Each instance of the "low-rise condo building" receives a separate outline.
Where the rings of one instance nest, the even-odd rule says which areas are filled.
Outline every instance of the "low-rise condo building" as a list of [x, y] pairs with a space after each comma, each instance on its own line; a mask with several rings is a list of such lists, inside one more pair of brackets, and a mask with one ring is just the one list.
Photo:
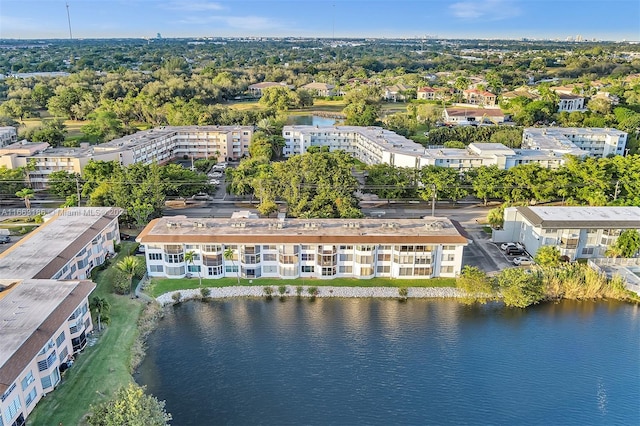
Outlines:
[[[461, 271], [463, 248], [469, 243], [457, 224], [445, 218], [383, 220], [361, 219], [195, 219], [182, 216], [161, 218], [152, 221], [138, 236], [137, 241], [144, 245], [148, 275], [152, 277], [182, 278], [189, 275], [205, 278], [240, 277], [253, 279], [262, 277], [330, 279], [336, 277], [371, 278], [376, 277], [413, 278], [456, 277]], [[191, 251], [194, 255], [193, 261], [186, 262], [185, 255]], [[224, 256], [229, 249], [232, 257]]]
[[546, 127], [544, 128], [528, 128], [524, 129], [523, 134], [522, 147], [536, 150], [553, 151], [559, 153], [577, 155], [579, 156], [587, 153], [592, 156], [601, 158], [611, 155], [624, 155], [628, 134], [625, 132], [610, 128], [578, 128]]
[[88, 278], [91, 270], [95, 267], [102, 264], [108, 255], [115, 253], [114, 245], [120, 241], [118, 218], [121, 209], [106, 207], [76, 207], [72, 208], [59, 209], [46, 216], [44, 223], [0, 255], [0, 279], [45, 279], [82, 280]]
[[96, 285], [89, 281], [23, 280], [0, 280], [0, 425], [24, 425], [27, 418], [41, 398], [56, 388], [61, 379], [61, 371], [67, 368], [74, 355], [85, 347], [88, 333], [94, 330], [89, 309], [88, 297]]
[[605, 257], [606, 250], [615, 243], [621, 232], [627, 229], [640, 229], [640, 207], [592, 207], [536, 206], [534, 207], [511, 207], [505, 209], [503, 230], [493, 230], [493, 241], [500, 242], [521, 242], [531, 255], [535, 255], [540, 247], [549, 245], [557, 247], [562, 255], [572, 260], [580, 258], [596, 258]]
[[17, 142], [17, 133], [15, 127], [8, 126], [4, 127], [0, 127], [0, 148], [5, 146]]

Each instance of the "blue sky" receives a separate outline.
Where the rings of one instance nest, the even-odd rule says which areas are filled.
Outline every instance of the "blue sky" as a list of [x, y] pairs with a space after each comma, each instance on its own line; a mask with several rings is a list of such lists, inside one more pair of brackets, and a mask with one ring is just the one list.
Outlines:
[[[580, 35], [585, 39], [620, 40], [640, 40], [640, 0], [291, 0], [287, 1], [275, 0], [68, 0], [74, 38], [153, 37], [160, 32], [163, 37], [238, 36], [390, 37], [422, 37], [426, 35], [447, 38], [565, 38]], [[0, 38], [68, 38], [68, 30], [65, 0], [0, 0]]]

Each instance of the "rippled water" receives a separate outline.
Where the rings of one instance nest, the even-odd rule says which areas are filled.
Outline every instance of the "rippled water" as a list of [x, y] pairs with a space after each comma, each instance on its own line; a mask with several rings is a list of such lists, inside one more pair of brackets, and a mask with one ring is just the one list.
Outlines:
[[336, 119], [332, 118], [322, 117], [314, 115], [292, 115], [288, 117], [287, 122], [288, 125], [302, 125], [325, 126], [332, 126], [336, 123]]
[[136, 376], [138, 381], [165, 403], [176, 425], [233, 424], [299, 425], [494, 424], [640, 424], [640, 308], [618, 303], [565, 302], [534, 307], [524, 310], [505, 309], [498, 305], [467, 307], [452, 301], [339, 300], [335, 299], [268, 301], [255, 298], [208, 302], [189, 302], [171, 308], [149, 340], [149, 353]]

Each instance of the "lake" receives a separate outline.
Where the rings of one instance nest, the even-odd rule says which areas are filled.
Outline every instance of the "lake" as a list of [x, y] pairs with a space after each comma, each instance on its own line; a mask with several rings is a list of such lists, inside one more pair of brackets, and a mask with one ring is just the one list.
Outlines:
[[638, 424], [640, 417], [640, 307], [614, 302], [566, 302], [536, 306], [524, 310], [503, 308], [500, 304], [468, 307], [451, 300], [413, 300], [337, 299], [295, 300], [233, 299], [207, 302], [191, 301], [168, 308], [166, 316], [148, 339], [148, 353], [135, 378], [162, 401], [173, 416], [173, 425], [227, 424], [232, 425], [302, 425], [549, 424]]
[[287, 125], [301, 125], [326, 126], [334, 126], [337, 120], [333, 118], [322, 117], [314, 115], [290, 115], [287, 119]]

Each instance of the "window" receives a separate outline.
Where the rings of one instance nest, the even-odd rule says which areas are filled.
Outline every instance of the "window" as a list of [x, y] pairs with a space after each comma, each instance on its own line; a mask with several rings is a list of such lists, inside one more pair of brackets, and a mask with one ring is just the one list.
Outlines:
[[309, 266], [303, 265], [302, 268], [302, 272], [305, 273], [313, 273], [314, 271], [314, 266]]
[[442, 266], [440, 270], [441, 273], [453, 273], [453, 266]]
[[228, 273], [237, 273], [238, 271], [238, 266], [236, 265], [226, 265], [225, 268], [225, 272]]
[[358, 245], [357, 247], [356, 245], [356, 250], [361, 251], [371, 251], [373, 250], [373, 246], [369, 245]]
[[585, 247], [584, 249], [583, 247], [582, 254], [585, 255], [593, 255], [594, 253], [594, 247]]
[[55, 350], [48, 356], [49, 357], [45, 360], [39, 361], [38, 363], [38, 367], [39, 371], [44, 371], [51, 367], [55, 362], [57, 357]]
[[339, 256], [339, 260], [343, 262], [348, 261], [353, 261], [353, 254], [340, 254]]
[[208, 275], [212, 276], [221, 275], [222, 273], [222, 266], [220, 265], [221, 266], [208, 267], [207, 269]]
[[21, 405], [19, 397], [20, 396], [16, 396], [12, 402], [6, 407], [5, 412], [5, 418], [10, 421], [10, 420], [14, 418], [21, 409]]
[[177, 267], [167, 267], [166, 271], [166, 275], [169, 276], [177, 276], [184, 275], [185, 273], [185, 268], [184, 266], [181, 266]]
[[266, 253], [262, 255], [263, 261], [277, 261], [277, 254], [270, 254]]
[[263, 273], [264, 274], [270, 274], [277, 273], [278, 271], [278, 269], [276, 265], [266, 265], [262, 267]]
[[357, 255], [356, 257], [356, 261], [357, 263], [366, 264], [371, 264], [373, 261], [373, 256], [365, 256]]
[[442, 259], [444, 261], [454, 261], [455, 259], [455, 254], [443, 254]]
[[193, 273], [200, 273], [201, 268], [200, 265], [195, 265], [192, 264], [188, 265], [188, 272]]
[[68, 355], [68, 349], [66, 346], [62, 351], [59, 356], [59, 359], [60, 363], [66, 362], [65, 361]]
[[353, 267], [351, 266], [339, 266], [339, 273], [343, 274], [345, 273], [349, 273], [349, 274], [353, 272]]
[[420, 267], [416, 267], [415, 269], [414, 267], [414, 275], [417, 276], [427, 276], [431, 275], [431, 268]]
[[59, 347], [63, 344], [65, 339], [65, 334], [63, 330], [58, 337], [56, 339], [56, 343], [57, 347]]
[[331, 267], [323, 267], [322, 270], [322, 276], [332, 276], [336, 274], [336, 270], [335, 266]]
[[378, 254], [377, 259], [379, 261], [391, 261], [391, 254]]
[[353, 246], [349, 246], [351, 245], [347, 246], [340, 246], [340, 250], [353, 250]]
[[315, 254], [307, 253], [302, 253], [300, 257], [300, 260], [303, 261], [314, 261], [315, 259]]
[[456, 249], [456, 246], [452, 245], [444, 245], [443, 248], [444, 251], [452, 251]]
[[149, 271], [152, 273], [162, 273], [164, 272], [164, 268], [163, 265], [149, 265]]
[[409, 276], [413, 275], [413, 268], [407, 267], [403, 268], [400, 268], [399, 271], [399, 275], [402, 276]]
[[166, 262], [169, 263], [180, 263], [184, 262], [184, 254], [167, 254], [166, 257]]
[[149, 260], [161, 261], [162, 259], [162, 253], [149, 253]]
[[30, 393], [25, 396], [25, 402], [28, 407], [35, 399], [37, 395], [37, 391], [35, 385], [34, 387]]
[[360, 270], [360, 276], [368, 276], [373, 275], [373, 268], [371, 267], [361, 267]]
[[22, 385], [22, 390], [25, 391], [28, 386], [35, 380], [31, 370], [29, 372], [22, 381], [21, 383]]
[[220, 245], [203, 245], [202, 247], [204, 252], [218, 252], [222, 251]]

